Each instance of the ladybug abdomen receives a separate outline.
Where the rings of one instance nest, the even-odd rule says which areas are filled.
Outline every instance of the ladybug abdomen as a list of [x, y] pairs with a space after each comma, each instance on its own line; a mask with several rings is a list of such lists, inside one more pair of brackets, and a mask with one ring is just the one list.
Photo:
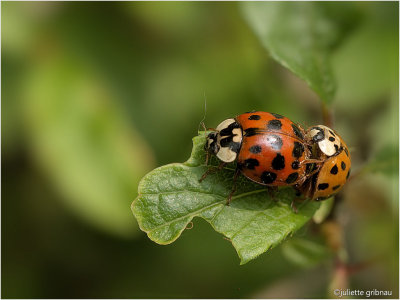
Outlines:
[[287, 135], [278, 133], [271, 133], [265, 132], [259, 134], [248, 136], [244, 135], [240, 152], [238, 158], [238, 166], [244, 175], [255, 182], [266, 185], [276, 186], [293, 185], [303, 180], [306, 170], [306, 164], [302, 163], [306, 157], [304, 144], [297, 139]]

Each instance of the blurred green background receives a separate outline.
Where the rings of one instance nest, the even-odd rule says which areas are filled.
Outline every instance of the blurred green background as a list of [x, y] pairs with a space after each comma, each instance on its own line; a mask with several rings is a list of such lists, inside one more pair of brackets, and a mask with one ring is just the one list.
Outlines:
[[[163, 164], [185, 161], [190, 155], [191, 141], [204, 114], [205, 98], [207, 102], [206, 126], [213, 127], [226, 118], [251, 110], [278, 112], [305, 126], [321, 124], [320, 101], [304, 82], [271, 59], [245, 20], [241, 3], [225, 2], [115, 2], [80, 3], [56, 2], [2, 2], [2, 251], [2, 298], [229, 298], [326, 297], [333, 274], [333, 258], [315, 230], [307, 227], [297, 235], [302, 239], [313, 240], [312, 249], [296, 246], [295, 240], [287, 242], [242, 267], [233, 247], [201, 219], [195, 219], [193, 229], [185, 231], [174, 244], [166, 246], [155, 245], [139, 230], [130, 210], [130, 204], [137, 195], [138, 181], [150, 170]], [[330, 58], [338, 89], [332, 106], [335, 126], [351, 149], [354, 173], [359, 173], [347, 186], [342, 194], [337, 214], [344, 225], [346, 246], [351, 264], [374, 260], [369, 266], [350, 276], [350, 288], [391, 290], [398, 296], [398, 3], [394, 2], [315, 3], [335, 18], [340, 25], [342, 38], [333, 48]]]

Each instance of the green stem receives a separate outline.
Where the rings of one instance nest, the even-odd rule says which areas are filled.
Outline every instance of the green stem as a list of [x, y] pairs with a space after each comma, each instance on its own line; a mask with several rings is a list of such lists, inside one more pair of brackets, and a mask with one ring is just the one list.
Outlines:
[[321, 106], [323, 122], [327, 127], [333, 127], [333, 115], [332, 111], [328, 106], [327, 104], [321, 101]]

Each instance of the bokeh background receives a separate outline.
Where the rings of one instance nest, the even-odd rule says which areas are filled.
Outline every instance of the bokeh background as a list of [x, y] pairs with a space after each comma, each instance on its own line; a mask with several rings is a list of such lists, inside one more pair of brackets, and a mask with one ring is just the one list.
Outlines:
[[[241, 3], [181, 2], [70, 3], [66, 2], [1, 2], [2, 86], [2, 206], [1, 297], [7, 298], [238, 298], [325, 297], [334, 277], [334, 259], [312, 225], [299, 232], [297, 239], [286, 242], [242, 267], [239, 260], [233, 247], [201, 219], [195, 219], [193, 229], [186, 230], [173, 245], [161, 246], [153, 243], [139, 229], [130, 209], [140, 178], [155, 167], [168, 163], [185, 161], [190, 155], [192, 137], [196, 135], [207, 102], [206, 125], [212, 128], [224, 119], [249, 110], [261, 110], [280, 113], [305, 126], [321, 123], [320, 101], [306, 84], [270, 58], [244, 18]], [[393, 298], [398, 295], [398, 2], [316, 3], [336, 15], [341, 25], [343, 37], [332, 50], [331, 61], [338, 88], [331, 108], [334, 113], [334, 126], [351, 148], [354, 176], [341, 195], [337, 213], [344, 227], [344, 236], [349, 262], [367, 265], [349, 276], [349, 288], [362, 290], [381, 289], [393, 291]]]

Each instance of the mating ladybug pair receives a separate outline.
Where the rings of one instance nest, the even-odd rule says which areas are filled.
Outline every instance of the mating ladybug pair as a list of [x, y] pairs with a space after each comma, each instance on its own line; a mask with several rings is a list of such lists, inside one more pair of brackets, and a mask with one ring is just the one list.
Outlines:
[[[237, 166], [233, 180], [235, 181], [240, 172], [254, 182], [270, 187], [293, 186], [308, 199], [319, 200], [326, 199], [340, 191], [350, 174], [351, 163], [348, 148], [340, 136], [333, 130], [323, 125], [314, 126], [305, 130], [287, 118], [278, 114], [258, 111], [245, 113], [223, 121], [207, 137], [205, 148], [207, 152], [207, 162], [210, 154], [215, 155], [221, 162], [219, 169], [228, 163], [236, 161]], [[213, 169], [210, 169], [201, 177], [200, 181], [204, 180]], [[235, 183], [227, 201], [228, 205], [235, 190]]]

